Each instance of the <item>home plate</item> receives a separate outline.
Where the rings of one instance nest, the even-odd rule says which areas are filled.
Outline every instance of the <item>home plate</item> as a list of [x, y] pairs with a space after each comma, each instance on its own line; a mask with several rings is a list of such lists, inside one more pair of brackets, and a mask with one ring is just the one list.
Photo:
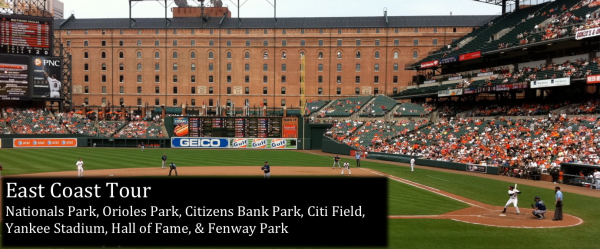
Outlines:
[[499, 214], [499, 216], [508, 216], [505, 214]]

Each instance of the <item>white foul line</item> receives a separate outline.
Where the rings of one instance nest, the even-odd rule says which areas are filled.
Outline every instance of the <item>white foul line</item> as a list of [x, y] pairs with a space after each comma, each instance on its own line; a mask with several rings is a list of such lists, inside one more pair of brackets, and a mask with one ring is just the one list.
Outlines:
[[449, 182], [449, 180], [444, 179], [432, 176], [428, 175], [426, 176], [440, 180], [447, 181]]

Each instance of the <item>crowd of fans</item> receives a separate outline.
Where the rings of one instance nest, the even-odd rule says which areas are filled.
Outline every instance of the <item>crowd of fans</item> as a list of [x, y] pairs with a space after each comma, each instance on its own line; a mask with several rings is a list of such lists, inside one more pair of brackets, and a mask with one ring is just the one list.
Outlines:
[[26, 109], [22, 110], [9, 108], [3, 114], [3, 118], [11, 127], [14, 134], [65, 134], [67, 133], [62, 127], [52, 114], [52, 113], [47, 110], [37, 109]]
[[150, 121], [143, 121], [130, 121], [127, 125], [114, 135], [115, 138], [160, 138], [165, 137], [163, 133], [161, 124], [156, 122]]
[[56, 113], [54, 114], [57, 118], [61, 120], [61, 125], [65, 127], [71, 134], [76, 134], [92, 136], [96, 136], [97, 134], [96, 130], [94, 126], [94, 122], [90, 119], [70, 112], [71, 113]]

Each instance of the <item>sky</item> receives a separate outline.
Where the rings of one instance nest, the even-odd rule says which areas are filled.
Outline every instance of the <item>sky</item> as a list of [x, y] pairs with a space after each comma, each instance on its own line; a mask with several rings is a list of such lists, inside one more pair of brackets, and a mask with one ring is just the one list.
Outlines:
[[[437, 15], [481, 15], [498, 15], [502, 12], [500, 6], [468, 0], [349, 0], [277, 0], [277, 17], [336, 17], [359, 16], [383, 16], [384, 9], [387, 9], [388, 16], [414, 16]], [[129, 0], [61, 0], [64, 4], [64, 18], [74, 13], [76, 18], [125, 18], [129, 16]], [[240, 6], [240, 17], [272, 17], [274, 13], [274, 6], [275, 0], [239, 0]], [[145, 0], [134, 4], [132, 11], [132, 17], [164, 17], [164, 0]], [[224, 0], [223, 4], [227, 6], [232, 13], [232, 17], [236, 17], [238, 0]], [[199, 0], [188, 0], [189, 5], [198, 6]], [[169, 8], [176, 7], [174, 1], [168, 0]], [[168, 17], [172, 16], [168, 9]]]

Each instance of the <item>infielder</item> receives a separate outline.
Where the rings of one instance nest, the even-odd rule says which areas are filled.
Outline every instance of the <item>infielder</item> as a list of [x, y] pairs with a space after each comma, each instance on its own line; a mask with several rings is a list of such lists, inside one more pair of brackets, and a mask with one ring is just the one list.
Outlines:
[[349, 174], [350, 175], [351, 175], [350, 166], [351, 165], [347, 162], [344, 162], [343, 167], [341, 173], [342, 176], [344, 174], [344, 170], [348, 170]]
[[414, 167], [415, 161], [414, 157], [411, 157], [410, 163], [411, 165], [411, 172], [415, 171], [414, 170]]
[[172, 162], [171, 161], [170, 167], [169, 176], [171, 176], [171, 173], [174, 169], [177, 177], [178, 175], [176, 168], [176, 165]]
[[80, 158], [78, 162], [76, 164], [78, 172], [78, 177], [84, 177], [84, 163], [81, 158]]
[[517, 214], [521, 214], [520, 213], [518, 206], [518, 194], [522, 193], [516, 189], [512, 186], [507, 187], [509, 188], [508, 193], [510, 197], [505, 206], [504, 207], [504, 211], [503, 209], [502, 213], [505, 213], [507, 208], [510, 204], [513, 204], [517, 212]]
[[332, 169], [334, 169], [336, 164], [337, 164], [337, 165], [340, 169], [341, 167], [339, 163], [340, 159], [339, 155], [336, 155], [336, 157], [334, 157], [334, 161]]
[[534, 216], [538, 217], [538, 220], [545, 219], [546, 207], [544, 203], [540, 198], [539, 196], [536, 196], [534, 200], [535, 200], [535, 204], [530, 205], [535, 209], [532, 212]]
[[597, 170], [599, 169], [595, 169], [595, 172], [593, 173], [596, 189], [596, 190], [600, 190], [600, 171]]
[[50, 98], [60, 98], [60, 92], [61, 83], [60, 81], [56, 79], [56, 75], [53, 74], [50, 78], [46, 72], [44, 72], [44, 74], [49, 84], [50, 92]]
[[270, 178], [270, 166], [266, 160], [263, 167], [261, 167], [261, 171], [262, 169], [264, 173], [264, 178]]
[[166, 165], [167, 157], [165, 152], [162, 157], [162, 169], [165, 169], [166, 167]]

